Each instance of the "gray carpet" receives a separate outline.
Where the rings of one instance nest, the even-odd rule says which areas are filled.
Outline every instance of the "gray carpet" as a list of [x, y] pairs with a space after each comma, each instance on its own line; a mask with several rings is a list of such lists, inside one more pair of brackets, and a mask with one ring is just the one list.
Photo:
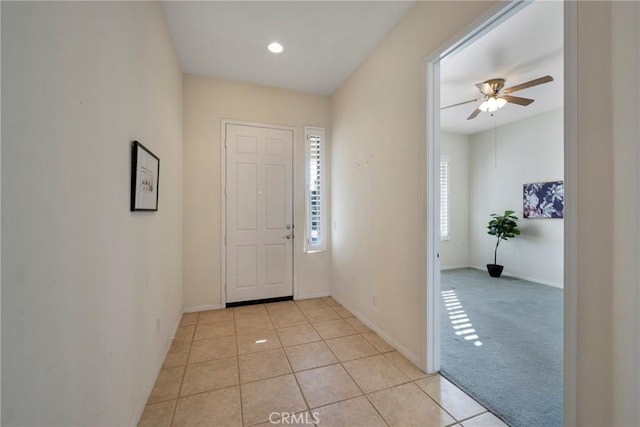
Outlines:
[[[443, 375], [481, 403], [512, 427], [549, 426], [562, 426], [563, 326], [563, 290], [551, 287], [506, 277], [497, 279], [489, 277], [488, 272], [471, 269], [442, 271], [442, 291], [448, 302], [446, 307], [443, 297], [441, 321], [441, 371]], [[449, 317], [467, 314], [469, 322], [464, 322], [465, 317], [452, 319], [461, 321], [454, 325]], [[470, 322], [473, 327], [464, 327], [456, 331], [453, 326], [461, 326]], [[476, 329], [461, 336], [454, 333], [469, 329]], [[455, 308], [456, 296], [463, 308]], [[469, 340], [463, 339], [473, 335], [478, 336]], [[464, 313], [450, 314], [464, 310]]]

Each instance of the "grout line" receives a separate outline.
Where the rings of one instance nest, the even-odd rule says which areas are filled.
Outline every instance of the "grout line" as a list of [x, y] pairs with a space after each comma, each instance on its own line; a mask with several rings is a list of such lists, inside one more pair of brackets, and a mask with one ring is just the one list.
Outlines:
[[238, 339], [236, 320], [236, 314], [237, 314], [235, 309], [233, 309], [233, 314], [234, 334], [236, 349], [236, 353], [238, 380], [239, 399], [240, 407], [240, 413], [241, 417], [240, 421], [243, 427], [245, 425], [244, 416], [243, 400], [242, 389], [242, 381], [240, 373], [241, 372], [240, 367], [240, 359]]
[[183, 370], [182, 377], [180, 382], [180, 386], [178, 389], [178, 393], [171, 417], [171, 421], [170, 425], [173, 425], [177, 409], [178, 402], [180, 398], [185, 376], [186, 376], [186, 372], [188, 363], [190, 357], [196, 330], [199, 322], [199, 312], [196, 317], [196, 321], [193, 332], [191, 336], [191, 340], [189, 343], [189, 349]]

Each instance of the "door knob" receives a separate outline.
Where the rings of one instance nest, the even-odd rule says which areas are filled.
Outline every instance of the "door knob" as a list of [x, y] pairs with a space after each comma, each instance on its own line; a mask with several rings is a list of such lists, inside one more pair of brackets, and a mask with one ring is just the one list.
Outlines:
[[285, 236], [282, 237], [289, 240], [293, 238], [293, 234], [289, 233], [291, 234], [289, 234]]

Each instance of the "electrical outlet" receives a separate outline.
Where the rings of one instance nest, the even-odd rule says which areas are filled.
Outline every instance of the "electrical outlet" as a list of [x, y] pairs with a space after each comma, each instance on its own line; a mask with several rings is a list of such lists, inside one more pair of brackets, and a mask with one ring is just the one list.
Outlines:
[[156, 331], [158, 335], [160, 333], [161, 325], [160, 320], [161, 319], [157, 318], [156, 323]]
[[377, 306], [376, 294], [374, 294], [376, 293], [372, 294], [372, 302], [374, 307], [378, 307]]

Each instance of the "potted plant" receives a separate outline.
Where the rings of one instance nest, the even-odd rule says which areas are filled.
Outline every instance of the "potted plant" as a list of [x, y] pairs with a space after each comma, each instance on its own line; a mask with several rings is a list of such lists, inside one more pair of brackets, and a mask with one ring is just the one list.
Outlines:
[[488, 234], [497, 237], [497, 241], [494, 252], [494, 264], [487, 264], [487, 269], [491, 277], [500, 277], [504, 267], [497, 264], [497, 252], [500, 242], [521, 234], [516, 222], [517, 218], [514, 214], [515, 212], [510, 210], [506, 210], [503, 215], [491, 214], [491, 219], [488, 224]]

